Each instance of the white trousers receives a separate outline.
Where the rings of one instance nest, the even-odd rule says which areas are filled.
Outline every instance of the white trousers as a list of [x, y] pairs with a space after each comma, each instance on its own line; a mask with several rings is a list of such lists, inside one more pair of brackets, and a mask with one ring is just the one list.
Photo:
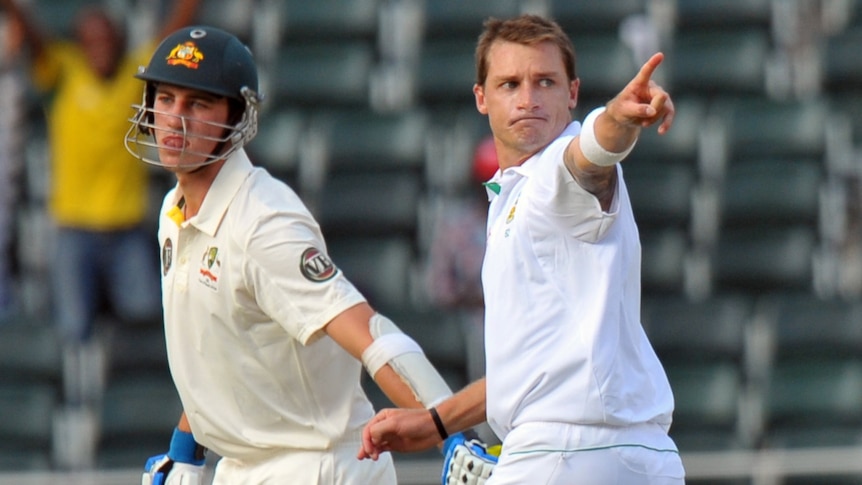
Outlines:
[[[622, 443], [606, 446], [581, 446], [568, 439], [574, 425], [543, 423], [539, 425], [527, 425], [519, 427], [507, 436], [503, 444], [503, 453], [487, 485], [612, 485], [684, 485], [684, 469], [679, 454], [672, 448], [645, 446], [635, 443]], [[657, 426], [655, 432], [665, 434]]]
[[390, 453], [382, 453], [378, 461], [364, 460], [360, 461], [355, 457], [360, 446], [360, 441], [348, 440], [331, 450], [322, 451], [306, 450], [289, 450], [260, 461], [252, 462], [226, 458], [221, 458], [217, 463], [214, 476], [213, 485], [280, 485], [291, 484], [314, 485], [397, 485], [396, 473]]

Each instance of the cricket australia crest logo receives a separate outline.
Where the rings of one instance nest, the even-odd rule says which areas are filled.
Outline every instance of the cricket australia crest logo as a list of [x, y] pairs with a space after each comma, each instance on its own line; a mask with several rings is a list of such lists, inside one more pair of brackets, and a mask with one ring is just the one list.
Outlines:
[[330, 279], [334, 277], [338, 270], [327, 256], [316, 248], [311, 247], [305, 250], [302, 254], [300, 260], [300, 270], [303, 276], [307, 279], [314, 282], [322, 282]]
[[188, 41], [178, 45], [172, 49], [166, 59], [169, 65], [181, 65], [193, 69], [198, 69], [200, 61], [204, 59], [204, 55], [193, 42]]
[[216, 247], [208, 247], [205, 251], [201, 259], [201, 264], [199, 270], [199, 282], [212, 289], [217, 291], [221, 266], [221, 262], [219, 258], [219, 249]]

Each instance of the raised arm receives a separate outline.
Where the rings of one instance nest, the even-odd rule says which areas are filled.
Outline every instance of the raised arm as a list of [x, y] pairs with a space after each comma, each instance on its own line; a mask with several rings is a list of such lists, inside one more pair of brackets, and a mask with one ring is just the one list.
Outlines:
[[565, 162], [569, 170], [581, 186], [597, 196], [605, 210], [611, 203], [615, 185], [616, 164], [628, 155], [638, 137], [641, 129], [659, 122], [658, 131], [660, 135], [666, 133], [672, 125], [674, 114], [673, 104], [668, 93], [651, 78], [664, 57], [662, 53], [657, 53], [648, 60], [627, 86], [602, 109], [590, 113], [584, 123], [581, 134], [570, 143], [565, 154]]
[[157, 40], [160, 40], [175, 31], [190, 24], [194, 19], [203, 0], [178, 0], [173, 2], [174, 6], [161, 24], [161, 29], [159, 30]]

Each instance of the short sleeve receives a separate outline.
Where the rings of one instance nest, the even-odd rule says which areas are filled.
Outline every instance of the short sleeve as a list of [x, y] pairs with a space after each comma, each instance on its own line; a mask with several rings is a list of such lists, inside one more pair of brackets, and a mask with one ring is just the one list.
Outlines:
[[279, 212], [261, 219], [248, 237], [244, 273], [248, 285], [253, 286], [253, 292], [261, 309], [303, 344], [307, 344], [319, 337], [324, 326], [335, 317], [350, 307], [366, 300], [333, 263], [317, 225], [310, 215]]
[[[564, 136], [554, 141], [539, 157], [535, 169], [531, 172], [529, 189], [531, 202], [526, 210], [534, 212], [532, 220], [548, 219], [552, 224], [559, 225], [566, 232], [576, 239], [586, 242], [595, 242], [601, 239], [615, 221], [618, 213], [620, 183], [616, 187], [612, 203], [609, 211], [603, 211], [597, 198], [578, 184], [564, 163], [564, 151], [575, 136]], [[617, 165], [618, 177], [622, 176]]]

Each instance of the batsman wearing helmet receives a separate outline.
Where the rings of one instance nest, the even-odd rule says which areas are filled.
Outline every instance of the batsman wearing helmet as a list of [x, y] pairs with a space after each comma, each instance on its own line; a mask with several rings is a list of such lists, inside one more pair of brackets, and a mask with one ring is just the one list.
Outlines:
[[[430, 411], [382, 410], [366, 429], [359, 458], [377, 458], [385, 450], [411, 451], [434, 446], [448, 435], [486, 419], [503, 444], [498, 461], [484, 448], [472, 442], [447, 441], [448, 457], [443, 483], [478, 484], [497, 485], [683, 485], [685, 472], [675, 444], [668, 434], [674, 403], [667, 377], [640, 323], [640, 241], [620, 162], [631, 152], [642, 129], [655, 125], [661, 135], [671, 127], [675, 110], [669, 94], [652, 79], [664, 56], [655, 53], [624, 88], [604, 106], [593, 110], [581, 124], [571, 118], [581, 84], [576, 75], [574, 46], [557, 23], [539, 16], [524, 15], [508, 20], [488, 19], [476, 49], [477, 78], [473, 89], [477, 110], [488, 117], [501, 169], [487, 182], [490, 202], [482, 277], [485, 306], [486, 376]], [[470, 455], [472, 467], [461, 466]]]
[[243, 147], [256, 135], [259, 101], [257, 68], [250, 52], [235, 36], [213, 27], [195, 26], [177, 31], [165, 38], [137, 77], [146, 82], [144, 95], [125, 140], [127, 148], [142, 161], [163, 167], [176, 175], [177, 185], [164, 197], [159, 226], [164, 315], [170, 369], [184, 408], [166, 454], [152, 457], [145, 466], [143, 484], [201, 484], [206, 448], [222, 456], [215, 468], [214, 484], [260, 484], [264, 483], [394, 485], [397, 481], [391, 459], [376, 462], [355, 460], [362, 428], [375, 413], [359, 384], [363, 365], [396, 406], [430, 407], [452, 394], [416, 343], [387, 318], [376, 312], [330, 259], [318, 224], [291, 188], [251, 163]]

